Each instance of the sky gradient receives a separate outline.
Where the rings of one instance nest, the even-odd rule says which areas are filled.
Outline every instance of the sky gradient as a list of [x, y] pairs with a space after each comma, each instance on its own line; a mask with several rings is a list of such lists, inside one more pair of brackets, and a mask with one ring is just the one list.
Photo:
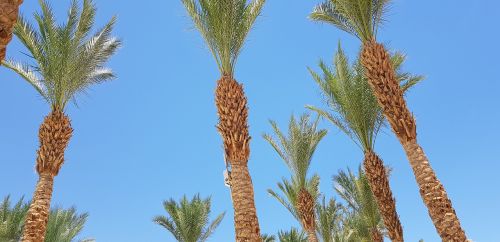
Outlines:
[[[114, 34], [123, 40], [123, 46], [109, 64], [119, 77], [115, 80], [92, 88], [89, 93], [78, 97], [78, 108], [70, 104], [67, 110], [75, 132], [66, 153], [66, 162], [56, 179], [52, 204], [64, 207], [76, 206], [79, 212], [89, 212], [90, 216], [81, 237], [93, 237], [99, 242], [148, 242], [175, 241], [168, 231], [150, 221], [156, 215], [165, 214], [161, 201], [171, 198], [179, 199], [185, 194], [190, 197], [199, 192], [202, 196], [212, 196], [212, 215], [227, 211], [226, 217], [209, 241], [234, 241], [233, 216], [229, 190], [223, 184], [222, 142], [215, 128], [217, 120], [214, 98], [214, 88], [219, 75], [215, 62], [178, 0], [158, 1], [113, 1], [95, 0], [98, 7], [96, 26], [100, 27], [114, 14], [119, 18]], [[500, 215], [500, 196], [498, 174], [500, 167], [500, 114], [499, 79], [500, 34], [499, 30], [500, 2], [495, 0], [467, 1], [462, 0], [420, 1], [396, 0], [391, 6], [378, 38], [392, 50], [399, 50], [409, 55], [403, 70], [426, 76], [425, 80], [410, 91], [407, 97], [408, 105], [416, 117], [419, 140], [439, 178], [445, 187], [469, 238], [481, 242], [498, 241], [498, 219]], [[237, 64], [235, 78], [243, 83], [249, 102], [249, 120], [252, 139], [249, 166], [254, 185], [256, 205], [262, 232], [271, 234], [299, 225], [282, 205], [268, 195], [266, 190], [290, 175], [285, 165], [261, 136], [263, 132], [272, 132], [268, 120], [274, 120], [284, 129], [292, 113], [300, 116], [306, 104], [323, 106], [318, 90], [306, 67], [316, 68], [320, 58], [330, 64], [340, 40], [351, 60], [355, 59], [360, 44], [358, 40], [329, 25], [312, 22], [306, 18], [318, 0], [272, 1], [268, 0], [250, 35]], [[23, 80], [5, 68], [0, 68], [0, 100], [3, 116], [0, 121], [0, 198], [10, 193], [15, 200], [22, 196], [31, 197], [38, 177], [34, 169], [38, 127], [50, 109], [40, 96]], [[388, 129], [378, 136], [376, 148], [381, 157], [393, 170], [390, 180], [407, 242], [423, 238], [427, 242], [440, 241], [423, 203], [410, 166], [398, 141]], [[332, 175], [347, 167], [356, 168], [364, 156], [355, 144], [329, 123], [321, 121], [321, 126], [329, 130], [327, 137], [320, 143], [312, 163], [311, 171], [321, 176], [320, 190], [329, 197], [333, 195]], [[6, 56], [25, 61], [24, 49], [15, 37]], [[64, 20], [70, 1], [52, 1], [59, 20]], [[37, 1], [25, 1], [20, 10], [32, 22], [31, 13], [39, 9]]]

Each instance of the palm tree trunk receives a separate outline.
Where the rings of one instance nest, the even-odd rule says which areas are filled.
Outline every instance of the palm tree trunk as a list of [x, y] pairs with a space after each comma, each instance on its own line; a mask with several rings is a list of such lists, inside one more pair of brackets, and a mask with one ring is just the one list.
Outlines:
[[438, 233], [443, 241], [466, 241], [466, 235], [455, 212], [444, 188], [437, 178], [428, 161], [423, 151], [417, 143], [416, 124], [413, 116], [407, 107], [403, 95], [402, 91], [395, 77], [395, 72], [390, 60], [390, 56], [382, 44], [377, 43], [373, 40], [364, 43], [361, 58], [362, 63], [365, 68], [367, 77], [376, 97], [384, 112], [384, 115], [387, 119], [400, 142], [403, 146], [414, 172], [420, 191], [421, 196], [428, 209], [431, 218]]
[[403, 242], [403, 230], [396, 209], [396, 204], [392, 194], [386, 170], [381, 159], [371, 150], [365, 152], [365, 157], [363, 163], [370, 186], [376, 200], [377, 204], [390, 238], [394, 242]]
[[67, 146], [72, 135], [72, 130], [69, 118], [62, 111], [53, 111], [45, 118], [39, 130], [39, 135], [40, 147], [37, 152], [36, 169], [39, 175], [39, 180], [29, 209], [26, 218], [22, 241], [25, 242], [43, 242], [44, 240], [50, 208], [50, 203], [52, 195], [54, 178], [58, 173], [64, 161], [64, 153]]
[[379, 230], [378, 228], [373, 228], [370, 233], [372, 241], [375, 242], [382, 242], [384, 241], [383, 236]]
[[21, 0], [0, 0], [0, 64], [5, 58], [6, 52], [6, 48], [8, 44], [12, 38], [12, 33], [14, 25], [16, 22], [18, 17], [19, 7], [23, 1]]
[[296, 205], [301, 222], [304, 229], [307, 233], [309, 242], [318, 242], [318, 240], [316, 232], [316, 228], [315, 209], [316, 202], [310, 193], [303, 187], [299, 192], [297, 199], [297, 205]]
[[42, 174], [39, 178], [33, 198], [29, 209], [27, 215], [24, 230], [24, 235], [22, 239], [23, 242], [43, 242], [45, 239], [46, 227], [50, 210], [50, 204], [52, 195], [54, 178], [51, 174]]
[[234, 217], [236, 241], [241, 242], [252, 242], [261, 241], [260, 231], [254, 199], [254, 192], [251, 177], [247, 165], [250, 152], [249, 144], [250, 140], [247, 121], [248, 115], [247, 100], [243, 90], [243, 86], [229, 76], [225, 75], [217, 82], [216, 95], [216, 103], [219, 119], [218, 130], [223, 139], [225, 156], [231, 167], [231, 193], [234, 210]]

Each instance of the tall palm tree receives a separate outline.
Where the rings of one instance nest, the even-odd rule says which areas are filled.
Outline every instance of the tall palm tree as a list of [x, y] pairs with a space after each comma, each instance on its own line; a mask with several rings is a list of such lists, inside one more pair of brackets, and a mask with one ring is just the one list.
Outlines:
[[23, 64], [11, 61], [4, 61], [2, 64], [19, 74], [24, 79], [43, 97], [51, 107], [51, 111], [40, 126], [39, 133], [40, 146], [37, 152], [36, 167], [39, 178], [26, 220], [23, 241], [43, 241], [50, 208], [54, 178], [58, 173], [64, 161], [64, 153], [72, 134], [72, 129], [69, 117], [65, 113], [65, 108], [70, 100], [75, 100], [76, 95], [84, 91], [91, 85], [103, 82], [114, 78], [112, 71], [104, 66], [108, 59], [113, 55], [120, 45], [120, 41], [110, 35], [116, 19], [113, 17], [100, 31], [89, 37], [90, 31], [94, 22], [96, 8], [91, 0], [84, 0], [82, 10], [78, 6], [78, 2], [74, 0], [68, 12], [68, 19], [66, 23], [61, 25], [57, 25], [52, 9], [47, 1], [39, 0], [42, 12], [34, 14], [39, 29], [37, 30], [21, 16], [14, 29], [15, 35], [19, 38], [35, 61]]
[[291, 228], [291, 230], [289, 231], [279, 231], [278, 233], [278, 237], [280, 242], [307, 242], [308, 240], [305, 233], [303, 231], [299, 231], [299, 230], [295, 228]]
[[231, 195], [235, 214], [234, 219], [236, 235], [236, 241], [260, 241], [260, 231], [254, 199], [254, 193], [252, 181], [248, 168], [250, 135], [249, 135], [247, 118], [248, 114], [247, 101], [242, 85], [235, 80], [234, 75], [235, 64], [243, 46], [246, 38], [261, 10], [266, 0], [252, 0], [247, 5], [247, 0], [181, 0], [197, 28], [206, 42], [217, 63], [221, 76], [217, 83], [215, 94], [215, 101], [219, 118], [218, 130], [223, 140], [226, 161], [230, 167], [230, 181]]
[[11, 42], [13, 29], [18, 17], [19, 9], [20, 5], [22, 4], [23, 0], [0, 0], [0, 64], [5, 58], [6, 52], [6, 48], [10, 40]]
[[356, 241], [370, 241], [379, 242], [383, 241], [383, 234], [384, 228], [382, 219], [380, 215], [378, 207], [366, 175], [360, 167], [357, 176], [349, 169], [347, 173], [341, 170], [338, 175], [334, 176], [334, 188], [341, 198], [346, 201], [349, 211], [346, 218], [343, 222], [345, 226], [353, 231], [352, 237]]
[[[310, 70], [313, 78], [319, 86], [329, 110], [323, 110], [309, 105], [308, 108], [315, 111], [336, 126], [350, 137], [364, 152], [364, 159], [363, 163], [365, 171], [379, 208], [392, 241], [403, 241], [403, 230], [396, 210], [396, 206], [383, 162], [374, 151], [376, 137], [385, 120], [380, 107], [365, 77], [363, 68], [359, 60], [351, 67], [346, 55], [339, 44], [338, 50], [335, 56], [333, 69], [329, 68], [324, 62], [320, 61], [320, 67], [322, 71], [322, 75]], [[419, 76], [412, 76], [407, 73], [400, 72], [401, 65], [405, 59], [403, 55], [397, 53], [390, 59], [397, 71], [397, 77], [402, 86], [402, 90], [407, 90], [423, 78]]]
[[403, 147], [409, 160], [419, 187], [421, 196], [428, 209], [430, 217], [443, 241], [466, 241], [466, 236], [444, 187], [438, 179], [429, 162], [423, 150], [417, 142], [416, 122], [406, 103], [393, 66], [390, 55], [384, 46], [376, 41], [376, 36], [379, 25], [383, 22], [383, 18], [390, 0], [327, 0], [326, 2], [316, 7], [311, 15], [311, 19], [332, 24], [340, 29], [349, 33], [362, 41], [361, 62], [365, 69], [365, 74], [383, 111], [393, 130]]
[[302, 115], [298, 122], [292, 114], [289, 124], [287, 137], [282, 133], [275, 122], [271, 121], [274, 132], [277, 137], [278, 142], [271, 136], [266, 134], [262, 137], [268, 141], [278, 154], [282, 158], [292, 174], [291, 183], [284, 179], [283, 184], [279, 183], [278, 186], [285, 194], [286, 200], [271, 190], [268, 192], [286, 206], [290, 211], [300, 222], [305, 231], [307, 232], [309, 241], [318, 241], [316, 233], [316, 226], [315, 209], [317, 198], [319, 194], [318, 189], [319, 177], [315, 175], [310, 179], [307, 178], [309, 168], [315, 151], [318, 144], [327, 133], [326, 129], [317, 130], [317, 125], [320, 117], [311, 123], [308, 115]]
[[168, 217], [162, 216], [156, 216], [152, 221], [162, 226], [168, 230], [179, 242], [202, 242], [207, 240], [219, 225], [226, 213], [222, 213], [217, 216], [215, 220], [209, 222], [209, 218], [211, 210], [211, 198], [202, 199], [197, 193], [190, 202], [185, 195], [178, 204], [173, 198], [163, 203], [165, 209], [168, 214]]
[[[78, 214], [75, 208], [65, 209], [57, 208], [51, 210], [49, 217], [46, 236], [44, 242], [73, 242], [83, 228], [88, 216], [87, 212], [83, 214]], [[24, 221], [29, 209], [29, 202], [24, 202], [22, 198], [13, 206], [11, 208], [9, 196], [7, 196], [0, 205], [0, 241], [5, 242], [17, 242], [21, 240]], [[86, 239], [78, 241], [82, 242], [92, 242], [95, 240], [89, 239]]]

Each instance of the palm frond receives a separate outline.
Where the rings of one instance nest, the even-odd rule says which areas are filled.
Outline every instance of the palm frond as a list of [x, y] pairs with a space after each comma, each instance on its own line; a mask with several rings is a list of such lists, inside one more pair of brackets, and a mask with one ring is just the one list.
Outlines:
[[[15, 62], [3, 62], [11, 69], [32, 84], [54, 109], [63, 110], [68, 102], [75, 99], [77, 94], [84, 91], [91, 85], [112, 79], [115, 77], [109, 68], [105, 68], [105, 64], [121, 45], [120, 41], [111, 35], [116, 18], [112, 18], [105, 26], [92, 37], [87, 37], [94, 23], [96, 8], [91, 0], [83, 0], [82, 9], [78, 8], [78, 2], [73, 0], [69, 9], [67, 21], [61, 25], [57, 25], [51, 5], [46, 0], [39, 0], [41, 12], [33, 14], [38, 28], [36, 29], [21, 16], [14, 29], [14, 33], [21, 41], [33, 58], [34, 63], [29, 63], [14, 65]], [[34, 78], [33, 73], [38, 73], [42, 78]]]
[[228, 75], [232, 76], [234, 73], [234, 67], [243, 46], [246, 38], [252, 27], [256, 19], [260, 14], [266, 0], [253, 0], [249, 3], [245, 0], [181, 0], [184, 5], [194, 24], [206, 42], [208, 47], [215, 59], [222, 75]]
[[364, 42], [376, 38], [377, 31], [380, 24], [384, 21], [383, 17], [391, 0], [324, 0], [326, 1], [315, 7], [310, 15], [310, 18], [315, 21], [319, 21], [331, 24], [344, 31], [355, 36]]
[[284, 161], [292, 173], [293, 180], [297, 181], [300, 187], [305, 187], [307, 174], [311, 161], [317, 146], [322, 139], [327, 133], [327, 131], [323, 129], [317, 130], [318, 120], [310, 121], [309, 115], [303, 114], [298, 122], [292, 114], [288, 127], [288, 133], [287, 137], [280, 131], [275, 122], [271, 121], [271, 125], [278, 140], [277, 142], [272, 136], [265, 134], [263, 136], [272, 146]]
[[291, 228], [291, 230], [289, 231], [279, 231], [278, 233], [278, 237], [280, 241], [281, 242], [307, 242], [307, 235], [303, 232], [305, 231], [299, 231], [299, 230], [295, 228]]

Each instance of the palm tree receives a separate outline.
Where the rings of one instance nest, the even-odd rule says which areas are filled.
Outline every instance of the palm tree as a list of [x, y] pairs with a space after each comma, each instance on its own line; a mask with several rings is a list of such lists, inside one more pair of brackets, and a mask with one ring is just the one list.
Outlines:
[[[83, 228], [88, 216], [88, 213], [78, 214], [77, 213], [75, 208], [67, 209], [56, 208], [58, 209], [52, 209], [49, 216], [46, 236], [44, 242], [69, 242], [73, 241]], [[24, 225], [24, 221], [29, 209], [29, 202], [24, 202], [22, 198], [13, 206], [11, 208], [9, 196], [7, 196], [0, 205], [0, 241], [7, 242], [18, 242], [21, 238]], [[79, 242], [92, 242], [95, 240], [89, 239], [81, 240]]]
[[[363, 68], [359, 60], [351, 67], [347, 58], [339, 44], [338, 50], [335, 56], [333, 69], [329, 68], [324, 62], [320, 61], [320, 67], [322, 71], [322, 76], [311, 70], [311, 74], [321, 90], [329, 110], [324, 110], [309, 106], [309, 108], [328, 120], [349, 136], [365, 154], [363, 163], [365, 171], [379, 208], [392, 241], [403, 241], [403, 230], [396, 210], [396, 206], [383, 162], [374, 151], [376, 137], [385, 120], [380, 107], [365, 77]], [[397, 71], [397, 79], [405, 91], [423, 78], [419, 76], [412, 76], [407, 73], [401, 73], [399, 70], [405, 58], [402, 54], [397, 53], [390, 59]]]
[[19, 9], [20, 5], [22, 4], [23, 0], [0, 0], [0, 64], [5, 58], [6, 52], [6, 48], [8, 44], [12, 38], [12, 33], [13, 29], [18, 17]]
[[262, 234], [262, 237], [261, 235], [262, 242], [275, 242], [276, 240], [276, 239], [274, 235]]
[[416, 122], [406, 103], [393, 66], [390, 55], [383, 45], [377, 42], [376, 37], [379, 25], [383, 22], [383, 17], [390, 0], [328, 0], [316, 7], [311, 15], [311, 19], [332, 24], [340, 29], [349, 33], [362, 41], [361, 62], [365, 69], [365, 74], [381, 108], [385, 116], [403, 147], [409, 160], [419, 187], [421, 196], [427, 208], [438, 233], [443, 241], [466, 241], [466, 236], [444, 187], [438, 179], [429, 162], [423, 150], [417, 142]]
[[247, 5], [247, 0], [182, 0], [187, 11], [206, 42], [217, 63], [221, 76], [217, 83], [215, 98], [219, 119], [218, 130], [223, 140], [226, 160], [230, 169], [230, 181], [231, 195], [235, 214], [234, 219], [236, 235], [236, 241], [260, 241], [260, 231], [254, 199], [254, 193], [252, 181], [248, 168], [250, 135], [249, 135], [247, 118], [248, 114], [247, 101], [242, 85], [234, 79], [234, 71], [236, 62], [246, 38], [260, 12], [266, 0], [252, 0]]
[[197, 193], [190, 202], [185, 195], [178, 204], [173, 198], [163, 203], [164, 208], [168, 214], [168, 217], [162, 216], [156, 216], [152, 221], [162, 226], [168, 230], [179, 242], [202, 242], [207, 240], [219, 225], [226, 213], [219, 214], [213, 222], [209, 222], [209, 218], [211, 210], [211, 198], [201, 199]]
[[315, 151], [318, 144], [327, 133], [327, 130], [317, 130], [317, 125], [320, 117], [313, 122], [309, 122], [309, 115], [302, 115], [298, 122], [292, 114], [289, 124], [288, 133], [288, 138], [282, 133], [274, 121], [270, 121], [278, 141], [266, 133], [263, 137], [268, 141], [278, 154], [282, 158], [292, 174], [291, 183], [283, 178], [283, 184], [279, 183], [279, 187], [285, 195], [286, 199], [272, 190], [268, 190], [270, 194], [287, 207], [292, 214], [297, 218], [308, 235], [309, 241], [318, 241], [316, 233], [315, 209], [317, 198], [319, 194], [318, 189], [319, 177], [315, 175], [310, 179], [306, 177]]
[[344, 221], [343, 222], [345, 227], [351, 229], [353, 233], [352, 238], [356, 241], [370, 241], [379, 242], [383, 241], [383, 222], [380, 215], [378, 207], [366, 175], [360, 167], [357, 176], [349, 170], [347, 173], [341, 170], [338, 175], [334, 176], [334, 188], [341, 198], [346, 201], [349, 211]]
[[28, 50], [35, 62], [22, 64], [11, 61], [4, 61], [2, 64], [19, 74], [24, 79], [44, 98], [51, 107], [51, 111], [40, 126], [39, 133], [40, 146], [37, 152], [36, 168], [39, 178], [26, 220], [23, 241], [43, 241], [50, 207], [54, 178], [58, 173], [64, 161], [64, 153], [73, 132], [70, 121], [65, 112], [65, 108], [68, 102], [75, 99], [76, 95], [84, 91], [91, 85], [103, 82], [114, 78], [112, 71], [104, 66], [107, 60], [113, 55], [120, 45], [120, 41], [110, 35], [116, 19], [111, 19], [103, 28], [90, 38], [89, 33], [94, 22], [96, 8], [91, 0], [84, 0], [81, 12], [76, 0], [73, 1], [69, 10], [67, 23], [61, 25], [57, 25], [53, 12], [47, 1], [40, 0], [41, 12], [34, 15], [37, 22], [38, 31], [21, 16], [18, 21], [13, 31]]
[[279, 231], [278, 233], [278, 237], [280, 242], [306, 242], [309, 240], [308, 239], [303, 231], [300, 231], [295, 228], [293, 228], [289, 231]]
[[0, 241], [9, 242], [17, 242], [21, 238], [24, 221], [25, 216], [29, 208], [29, 204], [24, 203], [22, 198], [11, 208], [10, 196], [6, 196], [0, 205]]

